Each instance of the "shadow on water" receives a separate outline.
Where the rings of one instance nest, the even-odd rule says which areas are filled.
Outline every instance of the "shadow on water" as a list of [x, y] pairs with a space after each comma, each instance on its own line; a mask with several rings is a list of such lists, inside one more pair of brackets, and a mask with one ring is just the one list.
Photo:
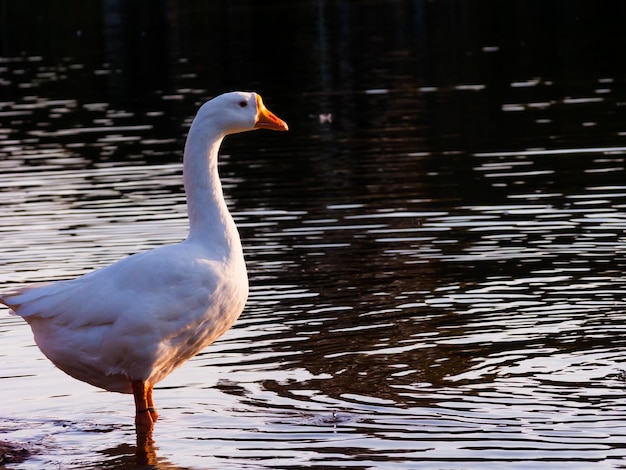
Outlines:
[[623, 413], [626, 262], [626, 132], [621, 117], [626, 100], [620, 6], [607, 15], [600, 4], [574, 1], [545, 4], [488, 2], [468, 3], [399, 0], [391, 2], [157, 2], [91, 2], [72, 5], [75, 15], [66, 15], [52, 2], [29, 2], [0, 2], [0, 120], [1, 286], [68, 278], [108, 264], [128, 254], [181, 240], [187, 233], [180, 163], [185, 132], [199, 103], [228, 88], [259, 89], [266, 101], [292, 127], [288, 135], [242, 135], [225, 140], [220, 169], [226, 194], [242, 236], [252, 291], [243, 317], [227, 335], [161, 384], [155, 393], [162, 413], [153, 435], [136, 443], [128, 397], [95, 390], [61, 375], [34, 349], [29, 329], [16, 317], [0, 317], [0, 403], [0, 439], [24, 444], [32, 456], [11, 468], [134, 468], [138, 463], [148, 468], [464, 468], [577, 467], [623, 464], [626, 417]]

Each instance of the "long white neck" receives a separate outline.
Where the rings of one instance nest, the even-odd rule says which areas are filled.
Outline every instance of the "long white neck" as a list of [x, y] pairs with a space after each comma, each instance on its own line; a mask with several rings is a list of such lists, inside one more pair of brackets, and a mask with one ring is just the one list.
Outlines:
[[189, 233], [188, 240], [210, 247], [215, 252], [221, 251], [225, 257], [234, 251], [241, 252], [241, 245], [237, 229], [225, 203], [218, 171], [218, 151], [225, 135], [215, 131], [216, 126], [211, 125], [205, 121], [200, 123], [194, 121], [189, 132], [185, 146], [183, 171], [189, 218]]

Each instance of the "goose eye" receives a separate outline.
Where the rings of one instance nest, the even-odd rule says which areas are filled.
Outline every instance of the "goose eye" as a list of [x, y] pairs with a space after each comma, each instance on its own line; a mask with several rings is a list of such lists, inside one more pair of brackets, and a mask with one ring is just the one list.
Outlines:
[[245, 101], [240, 101], [239, 104], [240, 107], [242, 108], [246, 107], [248, 103]]

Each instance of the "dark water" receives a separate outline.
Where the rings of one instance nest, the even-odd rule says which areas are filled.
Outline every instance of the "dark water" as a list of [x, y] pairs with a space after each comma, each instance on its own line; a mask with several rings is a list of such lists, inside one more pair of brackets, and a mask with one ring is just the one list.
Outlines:
[[[240, 228], [250, 275], [251, 297], [242, 317], [228, 334], [162, 383], [155, 393], [161, 413], [149, 459], [153, 468], [613, 468], [626, 467], [626, 404], [624, 397], [626, 225], [626, 74], [621, 3], [585, 2], [304, 1], [300, 2], [0, 2], [0, 287], [76, 276], [132, 253], [185, 238], [186, 220], [180, 161], [185, 132], [200, 102], [229, 89], [255, 89], [292, 130], [285, 135], [259, 132], [230, 137], [224, 144], [221, 171], [230, 207]], [[97, 391], [56, 371], [33, 345], [30, 330], [20, 319], [0, 316], [0, 439], [28, 447], [32, 458], [7, 468], [134, 468], [136, 449], [130, 397]]]

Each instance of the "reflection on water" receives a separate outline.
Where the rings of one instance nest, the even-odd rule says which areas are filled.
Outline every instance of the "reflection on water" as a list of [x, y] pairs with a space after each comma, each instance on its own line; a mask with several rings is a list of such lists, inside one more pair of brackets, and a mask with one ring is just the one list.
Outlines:
[[[286, 135], [243, 135], [227, 139], [220, 168], [227, 197], [242, 235], [252, 288], [247, 308], [232, 331], [162, 383], [155, 392], [162, 411], [150, 443], [135, 443], [132, 404], [126, 396], [101, 392], [58, 373], [34, 347], [29, 329], [20, 319], [0, 315], [1, 397], [0, 439], [31, 445], [33, 458], [13, 468], [131, 468], [141, 453], [156, 468], [446, 468], [559, 467], [620, 466], [625, 456], [624, 376], [626, 257], [626, 132], [619, 117], [625, 101], [621, 68], [577, 69], [564, 45], [561, 69], [547, 62], [524, 63], [543, 50], [541, 41], [515, 42], [521, 32], [513, 30], [499, 37], [478, 26], [492, 15], [480, 7], [442, 7], [441, 3], [398, 1], [388, 5], [306, 2], [283, 7], [275, 19], [264, 7], [234, 6], [226, 25], [213, 30], [211, 37], [230, 31], [251, 34], [244, 26], [249, 10], [271, 23], [292, 16], [294, 41], [284, 46], [291, 68], [278, 64], [273, 52], [255, 51], [253, 80], [241, 65], [207, 38], [202, 39], [224, 67], [213, 77], [194, 44], [210, 16], [194, 15], [206, 8], [187, 1], [150, 20], [170, 22], [167, 45], [149, 40], [153, 23], [141, 23], [144, 35], [134, 36], [128, 14], [107, 1], [105, 10], [80, 12], [83, 19], [106, 13], [102, 38], [86, 30], [67, 42], [107, 56], [83, 57], [80, 47], [61, 59], [45, 48], [0, 57], [0, 200], [1, 206], [0, 287], [79, 275], [135, 252], [183, 239], [187, 228], [180, 162], [184, 134], [198, 103], [226, 86], [256, 87], [293, 129]], [[143, 49], [169, 48], [170, 56], [132, 61]], [[250, 53], [251, 43], [233, 37], [226, 50]], [[588, 46], [576, 41], [570, 46], [589, 60]], [[151, 67], [163, 67], [165, 76], [149, 80]], [[456, 59], [454, 38], [467, 49]], [[558, 24], [578, 25], [569, 13]], [[531, 10], [522, 8], [521, 18], [535, 18]], [[315, 22], [302, 23], [304, 9]], [[464, 19], [455, 28], [448, 19]]]

